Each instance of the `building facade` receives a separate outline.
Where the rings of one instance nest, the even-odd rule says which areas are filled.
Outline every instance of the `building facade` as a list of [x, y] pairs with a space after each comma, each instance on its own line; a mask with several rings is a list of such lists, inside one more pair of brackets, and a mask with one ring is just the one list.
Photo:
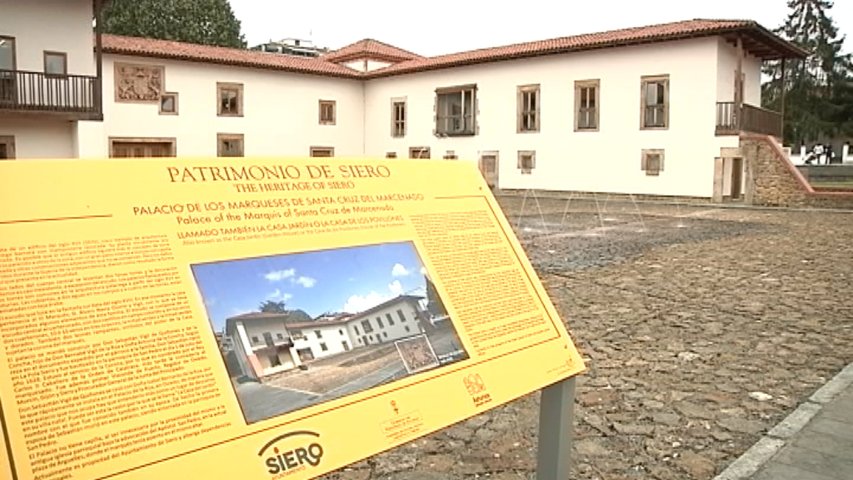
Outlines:
[[84, 121], [98, 121], [102, 119], [100, 86], [99, 35], [93, 31], [93, 21], [100, 12], [102, 2], [98, 0], [35, 0], [23, 2], [16, 0], [0, 0], [0, 106], [0, 159], [29, 158], [76, 158], [84, 155], [80, 150], [78, 126]]
[[[103, 122], [48, 123], [29, 134], [27, 123], [0, 123], [0, 135], [22, 139], [35, 135], [67, 136], [72, 139], [48, 151], [17, 147], [17, 158], [56, 156], [88, 158], [173, 156], [188, 157], [263, 157], [280, 156], [422, 158], [475, 161], [488, 184], [500, 189], [572, 191], [708, 198], [738, 197], [746, 181], [744, 166], [734, 154], [743, 132], [781, 136], [782, 115], [760, 108], [760, 66], [766, 61], [803, 57], [804, 52], [752, 21], [691, 20], [546, 40], [427, 58], [369, 38], [315, 57], [107, 35], [103, 35]], [[92, 2], [45, 0], [35, 4], [58, 3], [76, 5], [76, 16], [92, 15]], [[84, 31], [80, 19], [79, 48], [91, 50], [91, 29]], [[16, 33], [0, 23], [0, 38]]]
[[288, 322], [289, 313], [253, 312], [227, 318], [223, 338], [231, 338], [231, 348], [237, 361], [239, 373], [253, 379], [258, 380], [296, 368], [315, 360], [348, 352], [355, 349], [387, 343], [424, 333], [422, 321], [429, 316], [420, 308], [421, 297], [409, 295], [400, 295], [357, 314], [345, 313], [329, 317], [323, 317], [307, 322]]

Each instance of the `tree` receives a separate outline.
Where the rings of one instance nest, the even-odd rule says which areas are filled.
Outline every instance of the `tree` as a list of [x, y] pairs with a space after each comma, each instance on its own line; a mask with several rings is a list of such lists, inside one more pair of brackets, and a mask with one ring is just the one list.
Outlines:
[[241, 22], [235, 17], [228, 0], [112, 0], [103, 12], [104, 33], [170, 40], [201, 44], [241, 48], [246, 48], [245, 38], [241, 33]]
[[[812, 142], [824, 137], [834, 136], [851, 128], [851, 119], [844, 116], [849, 109], [850, 83], [853, 72], [850, 54], [841, 54], [844, 37], [840, 36], [829, 14], [833, 4], [830, 0], [788, 0], [789, 14], [784, 25], [778, 28], [775, 32], [808, 52], [808, 56], [802, 60], [788, 61], [785, 69], [785, 86], [786, 95], [784, 140], [790, 145]], [[781, 62], [772, 62], [764, 72], [772, 78], [763, 87], [762, 96], [764, 107], [781, 110], [782, 75]]]
[[280, 301], [266, 300], [259, 305], [259, 311], [266, 313], [287, 313], [285, 301]]

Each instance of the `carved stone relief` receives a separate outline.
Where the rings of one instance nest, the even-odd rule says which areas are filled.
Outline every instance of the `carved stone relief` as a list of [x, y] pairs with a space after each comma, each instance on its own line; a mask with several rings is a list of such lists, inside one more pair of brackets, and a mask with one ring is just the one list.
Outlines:
[[120, 102], [146, 102], [159, 103], [164, 89], [164, 67], [151, 65], [127, 64], [115, 63], [115, 101]]

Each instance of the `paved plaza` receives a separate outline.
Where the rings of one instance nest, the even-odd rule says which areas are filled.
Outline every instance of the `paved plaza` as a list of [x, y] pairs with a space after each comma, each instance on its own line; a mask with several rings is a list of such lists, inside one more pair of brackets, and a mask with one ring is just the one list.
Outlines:
[[[589, 365], [587, 372], [578, 379], [572, 479], [602, 479], [711, 480], [719, 475], [803, 404], [853, 359], [853, 213], [739, 208], [617, 201], [602, 195], [596, 201], [559, 198], [504, 196], [498, 200]], [[414, 480], [487, 478], [501, 480], [534, 478], [539, 398], [537, 392], [418, 440], [330, 474], [324, 478]], [[797, 439], [774, 453], [775, 463], [808, 470], [814, 461], [799, 448], [822, 451], [803, 442], [822, 442], [818, 433], [837, 426], [839, 411], [826, 405]], [[782, 467], [767, 464], [752, 472], [757, 480], [766, 480]], [[850, 403], [849, 396], [838, 396], [841, 407]], [[826, 477], [826, 470], [812, 472]]]

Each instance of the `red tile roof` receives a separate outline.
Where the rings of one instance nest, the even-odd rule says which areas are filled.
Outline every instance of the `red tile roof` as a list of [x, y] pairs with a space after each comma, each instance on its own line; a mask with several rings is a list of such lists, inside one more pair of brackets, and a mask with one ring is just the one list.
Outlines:
[[397, 61], [417, 59], [423, 57], [414, 53], [393, 46], [373, 39], [367, 38], [328, 53], [321, 57], [327, 61], [342, 62], [353, 59], [367, 58], [381, 60]]
[[713, 20], [698, 19], [678, 22], [564, 37], [469, 51], [427, 58], [415, 59], [393, 65], [367, 73], [367, 77], [379, 77], [483, 63], [610, 47], [644, 44], [698, 37], [717, 35], [730, 36], [741, 34], [745, 38], [744, 47], [762, 58], [798, 57], [804, 55], [800, 49], [765, 29], [755, 22], [746, 20]]
[[299, 73], [352, 78], [359, 78], [358, 72], [337, 64], [316, 58], [292, 56], [283, 54], [186, 43], [174, 41], [120, 36], [104, 34], [102, 38], [103, 51], [107, 53], [222, 64], [255, 68], [273, 69]]
[[[738, 36], [742, 38], [745, 50], [761, 58], [803, 57], [805, 52], [752, 21], [746, 20], [717, 20], [698, 19], [678, 22], [557, 38], [469, 51], [426, 58], [371, 39], [365, 39], [318, 58], [297, 57], [275, 53], [191, 44], [172, 41], [103, 35], [103, 49], [105, 53], [132, 55], [270, 69], [317, 75], [367, 79], [484, 63], [612, 47], [655, 43], [690, 38], [719, 35], [732, 41]], [[400, 62], [384, 68], [368, 72], [361, 72], [336, 64], [359, 56]]]

